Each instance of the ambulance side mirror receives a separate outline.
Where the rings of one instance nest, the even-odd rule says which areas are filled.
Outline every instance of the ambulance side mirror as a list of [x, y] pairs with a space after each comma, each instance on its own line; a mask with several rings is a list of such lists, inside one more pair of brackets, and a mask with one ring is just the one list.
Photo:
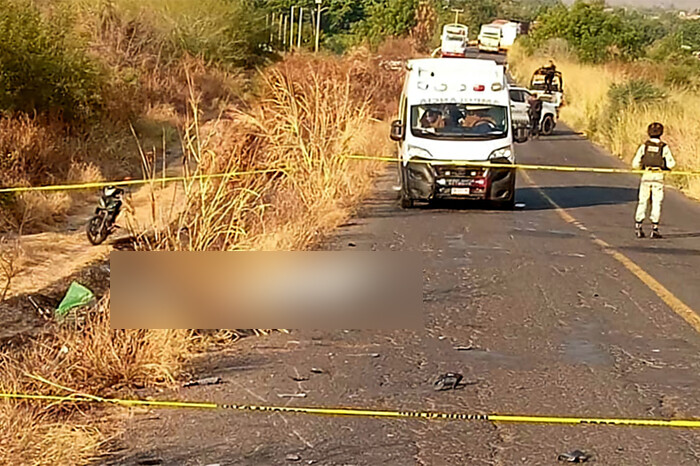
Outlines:
[[405, 133], [403, 122], [400, 120], [396, 120], [392, 122], [391, 127], [390, 138], [394, 141], [400, 141], [404, 139]]
[[513, 126], [513, 139], [515, 143], [524, 143], [528, 141], [529, 133], [527, 126], [523, 125]]

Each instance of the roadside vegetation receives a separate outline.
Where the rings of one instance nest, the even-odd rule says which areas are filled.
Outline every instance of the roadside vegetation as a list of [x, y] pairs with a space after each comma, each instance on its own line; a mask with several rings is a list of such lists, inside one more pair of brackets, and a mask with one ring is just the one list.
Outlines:
[[[691, 122], [700, 120], [700, 60], [691, 53], [700, 50], [700, 20], [682, 20], [673, 12], [610, 10], [601, 3], [586, 3], [578, 1], [570, 7], [558, 6], [539, 16], [539, 23], [529, 36], [520, 39], [509, 55], [510, 69], [519, 81], [528, 83], [533, 71], [552, 58], [563, 75], [565, 92], [565, 105], [560, 116], [576, 130], [584, 132], [589, 138], [605, 147], [618, 157], [630, 162], [638, 146], [646, 137], [646, 126], [653, 121], [661, 121], [666, 127], [665, 138], [671, 146], [681, 169], [700, 170], [700, 128]], [[691, 196], [700, 199], [700, 179], [674, 177], [673, 182]]]

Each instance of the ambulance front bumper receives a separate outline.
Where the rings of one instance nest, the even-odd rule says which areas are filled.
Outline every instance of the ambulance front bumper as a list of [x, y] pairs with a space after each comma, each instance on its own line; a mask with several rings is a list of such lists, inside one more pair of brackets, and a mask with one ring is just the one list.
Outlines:
[[514, 196], [515, 182], [515, 169], [507, 167], [511, 163], [506, 160], [491, 160], [492, 163], [503, 163], [504, 168], [483, 167], [446, 164], [438, 164], [422, 159], [412, 159], [403, 168], [404, 189], [411, 199], [427, 201], [438, 199], [462, 199], [500, 201], [506, 201]]

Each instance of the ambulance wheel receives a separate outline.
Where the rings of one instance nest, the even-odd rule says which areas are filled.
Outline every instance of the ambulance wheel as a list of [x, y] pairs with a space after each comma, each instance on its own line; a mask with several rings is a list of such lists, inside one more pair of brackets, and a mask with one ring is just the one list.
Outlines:
[[408, 209], [413, 208], [415, 204], [414, 200], [408, 197], [404, 194], [402, 194], [401, 197], [400, 201], [400, 205], [402, 209]]
[[500, 210], [505, 210], [507, 211], [514, 210], [515, 206], [515, 199], [516, 198], [512, 197], [511, 198], [506, 200], [500, 201], [496, 201], [496, 207]]
[[551, 135], [553, 132], [555, 125], [554, 118], [550, 115], [546, 115], [544, 119], [541, 124], [541, 134], [547, 136]]

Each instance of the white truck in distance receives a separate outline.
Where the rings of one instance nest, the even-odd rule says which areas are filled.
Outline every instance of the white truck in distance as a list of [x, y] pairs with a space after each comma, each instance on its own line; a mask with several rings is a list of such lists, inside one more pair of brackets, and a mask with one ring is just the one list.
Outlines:
[[448, 24], [443, 27], [443, 30], [441, 44], [441, 56], [446, 57], [465, 57], [468, 45], [468, 27], [460, 24]]
[[[515, 163], [514, 142], [523, 142], [528, 138], [519, 131], [516, 139], [511, 114], [509, 90], [504, 67], [491, 60], [468, 59], [454, 60], [428, 58], [410, 60], [400, 101], [399, 118], [392, 123], [391, 138], [399, 143], [401, 191], [401, 204], [403, 208], [412, 207], [416, 201], [430, 202], [436, 199], [454, 198], [492, 201], [503, 207], [512, 208], [514, 204], [516, 172], [510, 166]], [[479, 167], [478, 162], [503, 165], [503, 168]], [[477, 164], [467, 165], [459, 162], [473, 162]]]
[[478, 47], [479, 51], [492, 52], [499, 52], [501, 37], [501, 29], [498, 25], [490, 24], [482, 25], [480, 31], [478, 38]]
[[495, 20], [489, 24], [482, 25], [478, 39], [480, 51], [493, 52], [507, 51], [511, 48], [520, 32], [521, 27], [520, 23], [503, 20]]

